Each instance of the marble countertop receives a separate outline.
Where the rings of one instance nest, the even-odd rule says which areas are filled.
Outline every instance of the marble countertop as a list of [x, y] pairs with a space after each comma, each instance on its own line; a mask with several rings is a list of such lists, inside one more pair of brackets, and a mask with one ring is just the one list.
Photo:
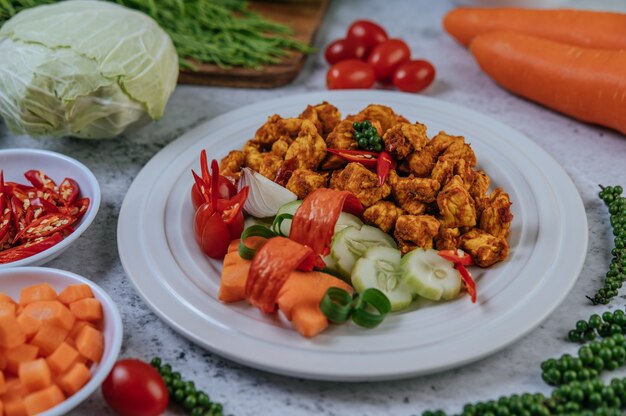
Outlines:
[[[512, 345], [489, 357], [467, 366], [433, 375], [398, 381], [367, 383], [333, 383], [290, 378], [248, 368], [224, 359], [190, 343], [167, 326], [143, 302], [127, 278], [119, 260], [116, 241], [117, 218], [126, 192], [137, 173], [163, 147], [193, 127], [221, 114], [248, 104], [278, 97], [325, 89], [326, 64], [320, 54], [310, 57], [298, 78], [290, 86], [269, 90], [257, 90], [179, 86], [172, 96], [163, 119], [118, 140], [103, 141], [34, 139], [10, 134], [0, 122], [0, 148], [30, 147], [47, 149], [67, 154], [85, 163], [99, 179], [102, 190], [102, 204], [96, 220], [77, 243], [47, 266], [69, 270], [88, 277], [104, 288], [119, 305], [125, 326], [121, 357], [162, 358], [224, 405], [225, 414], [243, 415], [416, 415], [427, 409], [440, 408], [457, 413], [467, 401], [485, 400], [514, 393], [551, 391], [541, 380], [539, 366], [542, 360], [567, 352], [574, 353], [577, 347], [563, 340], [566, 332], [576, 321], [606, 308], [591, 306], [584, 296], [598, 288], [609, 263], [612, 235], [606, 209], [597, 197], [598, 184], [626, 184], [626, 138], [614, 132], [580, 123], [516, 97], [499, 88], [479, 70], [470, 54], [442, 31], [440, 23], [444, 14], [453, 5], [447, 2], [419, 1], [333, 0], [316, 41], [320, 48], [342, 35], [349, 23], [358, 18], [376, 18], [392, 36], [406, 39], [415, 55], [432, 61], [437, 69], [437, 81], [424, 95], [472, 108], [521, 131], [554, 157], [571, 177], [580, 194], [587, 212], [589, 243], [585, 265], [575, 286], [563, 303], [540, 326]], [[71, 414], [113, 414], [97, 392]], [[612, 302], [611, 308], [624, 308], [626, 296], [622, 295]], [[607, 1], [606, 6], [614, 9], [625, 6]], [[578, 1], [575, 5], [586, 6], [599, 3]]]

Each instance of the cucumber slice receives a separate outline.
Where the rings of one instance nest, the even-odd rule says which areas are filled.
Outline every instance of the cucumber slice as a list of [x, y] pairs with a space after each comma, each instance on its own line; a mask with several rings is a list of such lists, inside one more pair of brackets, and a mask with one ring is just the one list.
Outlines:
[[362, 227], [348, 226], [334, 236], [331, 246], [331, 255], [335, 261], [337, 270], [341, 275], [347, 279], [351, 276], [352, 270], [356, 262], [369, 248], [381, 246], [387, 247], [398, 248], [392, 237], [375, 227], [364, 225], [360, 226]]
[[357, 292], [362, 293], [368, 288], [376, 288], [382, 291], [386, 295], [390, 302], [392, 307], [392, 311], [397, 311], [405, 309], [411, 305], [415, 291], [407, 282], [405, 276], [400, 270], [401, 254], [399, 250], [389, 247], [370, 247], [364, 254], [364, 256], [357, 260], [352, 271], [351, 277], [353, 286]]
[[436, 301], [453, 299], [460, 293], [461, 287], [461, 279], [460, 275], [451, 262], [444, 259], [438, 255], [436, 250], [430, 249], [415, 249], [404, 256], [400, 264], [400, 268], [407, 282], [419, 296]]
[[273, 220], [273, 218], [257, 218], [250, 216], [246, 216], [244, 220], [244, 229], [248, 228], [253, 225], [262, 225], [268, 227], [266, 228], [270, 228], [272, 224]]
[[[353, 226], [360, 228], [364, 223], [357, 217], [349, 213], [341, 212], [335, 226], [335, 233], [340, 231], [349, 226]], [[302, 200], [297, 200], [288, 203], [280, 207], [277, 213], [277, 215], [285, 213], [293, 215], [302, 203]], [[286, 218], [281, 224], [280, 230], [283, 235], [289, 235], [292, 221]]]

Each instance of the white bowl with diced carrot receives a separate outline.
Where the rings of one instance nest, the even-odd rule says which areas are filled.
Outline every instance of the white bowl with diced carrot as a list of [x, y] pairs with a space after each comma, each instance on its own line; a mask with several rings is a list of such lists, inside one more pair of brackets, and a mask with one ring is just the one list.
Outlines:
[[0, 415], [25, 414], [39, 414], [49, 416], [66, 414], [98, 389], [116, 362], [121, 346], [123, 330], [120, 314], [115, 304], [103, 289], [87, 279], [73, 273], [57, 269], [37, 267], [20, 267], [0, 270]]

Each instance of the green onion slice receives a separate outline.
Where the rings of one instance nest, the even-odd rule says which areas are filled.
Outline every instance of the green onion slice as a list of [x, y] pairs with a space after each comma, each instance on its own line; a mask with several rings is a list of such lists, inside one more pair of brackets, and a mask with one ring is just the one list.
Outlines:
[[352, 309], [352, 295], [343, 289], [335, 287], [329, 287], [320, 303], [320, 308], [322, 312], [331, 322], [338, 323], [343, 323], [348, 320]]
[[281, 226], [283, 221], [287, 219], [292, 220], [293, 219], [293, 215], [288, 213], [285, 213], [278, 215], [275, 217], [273, 222], [270, 228], [278, 235], [285, 237], [288, 237], [288, 235], [284, 235], [281, 230]]
[[[361, 295], [357, 301], [352, 313], [352, 318], [353, 322], [360, 326], [367, 328], [374, 328], [380, 324], [391, 310], [391, 303], [384, 293], [377, 289], [373, 288], [367, 288]], [[373, 307], [378, 313], [369, 312]]]
[[239, 245], [238, 250], [240, 257], [247, 260], [252, 260], [258, 250], [249, 247], [245, 245], [245, 240], [249, 237], [257, 236], [269, 239], [270, 238], [276, 237], [276, 233], [275, 233], [270, 229], [262, 225], [252, 225], [244, 230], [241, 236]]

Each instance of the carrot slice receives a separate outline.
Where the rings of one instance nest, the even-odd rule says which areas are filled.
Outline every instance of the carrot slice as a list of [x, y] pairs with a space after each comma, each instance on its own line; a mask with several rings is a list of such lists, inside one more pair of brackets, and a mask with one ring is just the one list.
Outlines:
[[46, 358], [49, 366], [52, 371], [58, 374], [63, 373], [69, 369], [79, 356], [79, 352], [74, 348], [67, 343], [68, 342], [63, 342], [53, 353]]
[[67, 372], [59, 377], [56, 381], [60, 388], [69, 396], [73, 395], [83, 387], [91, 378], [91, 374], [88, 368], [83, 363], [75, 363]]
[[46, 283], [36, 285], [28, 286], [21, 290], [19, 303], [22, 305], [26, 305], [30, 303], [38, 301], [55, 300], [57, 296], [57, 294], [50, 284]]
[[42, 325], [42, 321], [41, 321], [31, 316], [23, 313], [18, 315], [17, 320], [20, 327], [26, 336], [27, 340], [29, 340], [35, 335]]
[[39, 348], [36, 346], [28, 344], [23, 344], [11, 349], [5, 350], [4, 356], [6, 357], [6, 370], [10, 373], [17, 375], [21, 363], [31, 361], [36, 359], [39, 351]]
[[8, 294], [7, 294], [3, 292], [0, 292], [0, 302], [16, 303], [15, 302]]
[[0, 350], [0, 371], [4, 371], [5, 370], [7, 365], [7, 361], [5, 355]]
[[[0, 371], [0, 395], [4, 394], [7, 390], [7, 386], [3, 371]], [[2, 414], [0, 411], [0, 415]]]
[[59, 404], [65, 400], [65, 398], [62, 392], [58, 386], [54, 384], [44, 389], [30, 394], [24, 399], [24, 404], [28, 415], [36, 415], [45, 411]]
[[100, 321], [103, 317], [102, 305], [101, 305], [100, 301], [94, 298], [85, 298], [73, 302], [69, 304], [70, 311], [74, 314], [76, 318], [83, 320], [90, 321]]
[[46, 360], [42, 358], [36, 360], [20, 363], [18, 374], [21, 383], [28, 393], [46, 388], [52, 384], [52, 374]]
[[27, 412], [24, 403], [23, 398], [25, 394], [25, 391], [18, 378], [6, 379], [6, 392], [1, 397], [4, 407], [4, 416], [27, 416]]
[[76, 337], [75, 340], [77, 350], [85, 357], [97, 363], [100, 362], [104, 349], [104, 339], [101, 332], [86, 324], [80, 331]]
[[38, 301], [28, 304], [24, 309], [23, 314], [26, 314], [43, 322], [63, 328], [69, 331], [74, 325], [76, 318], [68, 308], [60, 302], [56, 300], [51, 301]]
[[44, 323], [40, 329], [32, 339], [30, 344], [40, 348], [41, 355], [47, 356], [53, 353], [66, 339], [69, 331], [65, 329], [52, 324]]
[[15, 316], [6, 314], [4, 315], [0, 315], [0, 347], [7, 348], [13, 348], [21, 344], [25, 343], [26, 339], [25, 335], [19, 325]]
[[16, 304], [7, 302], [4, 302], [0, 301], [0, 316], [4, 315], [15, 316], [16, 314]]
[[87, 325], [95, 328], [93, 324], [83, 320], [77, 319], [74, 325], [70, 331], [68, 335], [68, 340], [71, 340], [75, 339], [78, 334], [82, 329], [83, 327]]
[[58, 295], [57, 300], [67, 305], [71, 303], [82, 299], [94, 297], [93, 293], [89, 285], [85, 284], [76, 284], [74, 285], [69, 285]]

